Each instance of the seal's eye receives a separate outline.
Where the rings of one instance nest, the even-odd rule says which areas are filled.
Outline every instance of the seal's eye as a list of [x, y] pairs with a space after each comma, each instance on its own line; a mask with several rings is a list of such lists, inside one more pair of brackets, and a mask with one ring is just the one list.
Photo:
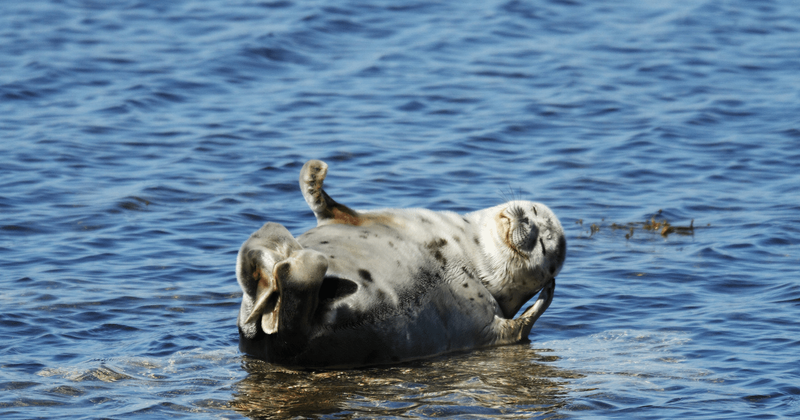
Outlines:
[[522, 218], [521, 223], [525, 224], [526, 225], [530, 223], [528, 218], [527, 217], [523, 217], [525, 218]]

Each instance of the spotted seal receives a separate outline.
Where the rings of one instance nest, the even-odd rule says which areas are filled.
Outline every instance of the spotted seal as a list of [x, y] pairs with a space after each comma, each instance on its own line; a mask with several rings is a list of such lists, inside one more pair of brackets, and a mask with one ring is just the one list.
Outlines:
[[[543, 204], [519, 200], [463, 215], [420, 209], [387, 209], [358, 212], [333, 200], [322, 188], [328, 165], [314, 159], [303, 166], [299, 180], [303, 196], [317, 218], [317, 226], [295, 238], [283, 225], [267, 222], [242, 245], [237, 258], [236, 275], [244, 294], [238, 319], [241, 352], [267, 361], [295, 367], [353, 367], [399, 362], [461, 350], [526, 341], [534, 322], [543, 314], [552, 301], [556, 278], [566, 256], [566, 241], [560, 222], [550, 209]], [[537, 300], [516, 319], [512, 318], [528, 300], [541, 291]]]

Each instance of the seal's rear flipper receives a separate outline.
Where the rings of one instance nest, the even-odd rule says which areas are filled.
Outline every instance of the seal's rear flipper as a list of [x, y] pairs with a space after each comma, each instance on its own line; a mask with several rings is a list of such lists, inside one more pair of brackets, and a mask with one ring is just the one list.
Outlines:
[[334, 201], [322, 188], [323, 182], [327, 174], [328, 166], [326, 163], [318, 160], [311, 160], [305, 163], [301, 170], [299, 180], [300, 188], [307, 203], [316, 216], [319, 225], [330, 223], [339, 223], [355, 225], [361, 225], [363, 220], [357, 212], [349, 208]]
[[534, 324], [538, 319], [546, 310], [552, 301], [555, 287], [555, 277], [542, 289], [536, 302], [524, 312], [516, 319], [503, 319], [496, 317], [498, 323], [496, 331], [497, 335], [496, 340], [494, 344], [511, 344], [526, 341]]
[[236, 277], [243, 291], [243, 299], [238, 321], [239, 326], [245, 336], [252, 339], [257, 333], [256, 323], [260, 321], [261, 329], [268, 334], [276, 332], [278, 328], [278, 315], [281, 305], [281, 286], [274, 273], [275, 266], [285, 260], [303, 248], [285, 227], [276, 223], [266, 223], [243, 244], [237, 256]]

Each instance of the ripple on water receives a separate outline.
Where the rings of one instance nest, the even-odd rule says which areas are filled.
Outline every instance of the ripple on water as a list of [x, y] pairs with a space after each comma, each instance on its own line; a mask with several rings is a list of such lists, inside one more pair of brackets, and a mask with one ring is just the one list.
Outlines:
[[[0, 15], [0, 219], [0, 337], [0, 406], [8, 417], [145, 416], [286, 417], [316, 415], [335, 417], [676, 417], [699, 418], [794, 417], [798, 416], [798, 237], [798, 109], [797, 6], [784, 0], [758, 5], [736, 0], [726, 3], [489, 2], [377, 4], [226, 3], [224, 7], [193, 2], [8, 2]], [[564, 222], [570, 249], [553, 305], [533, 330], [531, 346], [511, 346], [378, 369], [322, 372], [293, 372], [238, 356], [235, 322], [241, 298], [232, 268], [240, 243], [265, 221], [276, 221], [299, 235], [315, 223], [296, 186], [299, 169], [308, 158], [325, 159], [332, 167], [326, 186], [333, 197], [356, 208], [420, 207], [467, 212], [517, 197], [548, 203]], [[691, 235], [663, 235], [640, 227], [653, 217], [694, 228]]]

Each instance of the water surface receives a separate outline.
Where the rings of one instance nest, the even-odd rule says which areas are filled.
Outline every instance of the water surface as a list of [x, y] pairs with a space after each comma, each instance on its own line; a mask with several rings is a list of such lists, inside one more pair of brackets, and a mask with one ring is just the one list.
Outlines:
[[[800, 12], [791, 1], [622, 2], [543, 1], [433, 2], [195, 2], [34, 0], [0, 5], [0, 337], [0, 415], [6, 418], [188, 417], [193, 418], [383, 417], [388, 418], [788, 418], [800, 415], [800, 169]], [[354, 208], [418, 207], [465, 212], [495, 205], [512, 196], [544, 202], [556, 212], [567, 232], [569, 251], [552, 306], [533, 329], [530, 344], [482, 350], [390, 367], [324, 372], [292, 372], [240, 355], [235, 322], [241, 295], [233, 272], [238, 246], [265, 221], [281, 222], [297, 236], [316, 223], [296, 186], [300, 166], [311, 157], [329, 162], [328, 192]], [[692, 231], [667, 233], [645, 229], [645, 221], [665, 221]]]

